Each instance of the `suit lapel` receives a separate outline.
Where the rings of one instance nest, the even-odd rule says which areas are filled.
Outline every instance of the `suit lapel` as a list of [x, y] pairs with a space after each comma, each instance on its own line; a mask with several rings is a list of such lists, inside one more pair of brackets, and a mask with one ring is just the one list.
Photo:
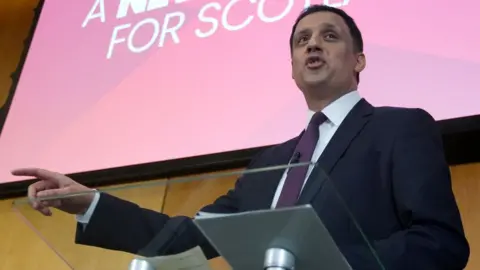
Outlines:
[[298, 204], [304, 204], [309, 203], [320, 189], [334, 168], [336, 164], [346, 151], [351, 143], [360, 132], [369, 120], [374, 108], [366, 101], [363, 99], [357, 103], [344, 120], [337, 130], [320, 157], [307, 182], [299, 199]]

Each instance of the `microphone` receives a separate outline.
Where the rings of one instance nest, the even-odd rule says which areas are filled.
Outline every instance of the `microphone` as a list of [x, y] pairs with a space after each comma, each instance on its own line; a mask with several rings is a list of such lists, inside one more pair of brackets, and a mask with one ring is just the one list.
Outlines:
[[295, 164], [299, 162], [301, 157], [301, 153], [297, 151], [293, 154], [291, 161], [290, 162], [291, 164]]

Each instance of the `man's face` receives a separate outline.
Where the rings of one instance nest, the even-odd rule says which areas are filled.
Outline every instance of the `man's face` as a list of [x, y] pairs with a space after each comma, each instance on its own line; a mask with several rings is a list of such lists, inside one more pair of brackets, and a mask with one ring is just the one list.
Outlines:
[[[299, 88], [303, 91], [307, 89], [343, 89], [340, 91], [353, 90], [348, 88], [356, 87], [356, 83], [355, 74], [363, 69], [365, 65], [364, 56], [362, 53], [356, 53], [353, 47], [353, 41], [348, 27], [344, 21], [339, 15], [329, 12], [317, 12], [306, 16], [299, 22], [294, 32], [292, 48], [292, 76]], [[321, 95], [323, 93], [314, 93]]]

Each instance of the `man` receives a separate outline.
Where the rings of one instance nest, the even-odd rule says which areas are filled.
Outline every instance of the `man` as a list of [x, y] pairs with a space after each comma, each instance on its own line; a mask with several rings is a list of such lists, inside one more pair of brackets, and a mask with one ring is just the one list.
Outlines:
[[[464, 269], [469, 256], [469, 247], [465, 238], [459, 213], [451, 187], [449, 169], [444, 157], [441, 138], [433, 118], [423, 110], [386, 107], [373, 107], [356, 92], [360, 73], [366, 66], [362, 36], [354, 21], [343, 10], [321, 5], [308, 7], [300, 16], [293, 27], [290, 41], [292, 64], [292, 77], [304, 95], [309, 109], [309, 124], [298, 137], [268, 149], [256, 157], [249, 165], [249, 169], [273, 165], [286, 164], [292, 159], [317, 162], [318, 167], [305, 169], [298, 167], [288, 170], [246, 175], [240, 178], [233, 189], [199, 212], [228, 213], [281, 207], [309, 203], [324, 220], [326, 226], [354, 269], [380, 269], [367, 248], [346, 211], [340, 210], [335, 192], [339, 191], [385, 269], [419, 270]], [[76, 243], [133, 253], [139, 253], [155, 235], [162, 235], [165, 243], [158, 254], [172, 254], [200, 245], [208, 258], [219, 256], [187, 217], [171, 217], [145, 209], [107, 194], [97, 194], [43, 203], [35, 202], [32, 206], [45, 215], [50, 215], [50, 206], [78, 216]], [[45, 169], [17, 169], [12, 174], [37, 177], [41, 180], [29, 188], [28, 195], [32, 197], [48, 196], [90, 190], [65, 176]], [[319, 176], [323, 171], [331, 176], [335, 185], [326, 185]]]

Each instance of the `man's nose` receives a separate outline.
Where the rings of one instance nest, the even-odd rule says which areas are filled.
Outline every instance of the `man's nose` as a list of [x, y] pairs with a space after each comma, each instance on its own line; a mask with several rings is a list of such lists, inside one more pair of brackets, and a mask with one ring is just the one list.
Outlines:
[[315, 37], [312, 37], [307, 45], [307, 53], [315, 52], [323, 50], [321, 48], [321, 46]]
[[315, 45], [310, 46], [310, 44], [307, 48], [307, 53], [317, 52], [321, 51], [321, 48], [319, 46]]

